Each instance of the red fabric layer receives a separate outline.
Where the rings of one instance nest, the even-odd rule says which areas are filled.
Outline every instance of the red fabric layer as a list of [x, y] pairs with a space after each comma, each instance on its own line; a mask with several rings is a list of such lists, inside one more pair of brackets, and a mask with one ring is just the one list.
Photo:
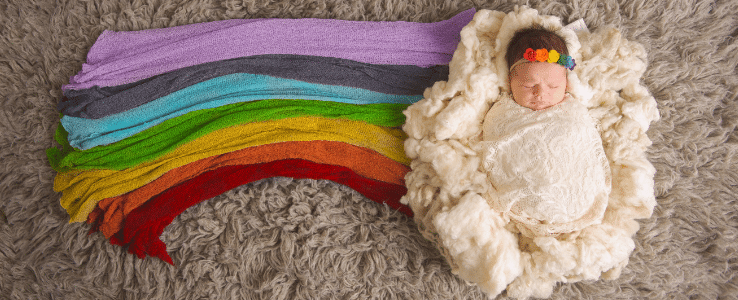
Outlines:
[[126, 215], [153, 197], [169, 188], [193, 178], [205, 172], [232, 165], [246, 165], [263, 163], [287, 159], [303, 159], [318, 163], [343, 166], [349, 168], [357, 174], [364, 177], [394, 184], [404, 185], [404, 176], [410, 171], [408, 167], [385, 156], [371, 149], [357, 146], [342, 142], [318, 140], [314, 141], [297, 141], [274, 143], [246, 148], [225, 154], [205, 158], [168, 171], [160, 177], [143, 186], [123, 195], [104, 199], [98, 202], [96, 208], [88, 216], [88, 223], [98, 223], [97, 229], [109, 238], [121, 229], [122, 223]]
[[166, 246], [159, 238], [165, 227], [169, 225], [175, 217], [191, 206], [241, 185], [266, 178], [275, 177], [284, 177], [318, 179], [327, 179], [350, 187], [373, 201], [385, 204], [412, 217], [410, 208], [400, 203], [400, 199], [407, 191], [405, 186], [369, 179], [358, 175], [347, 167], [316, 163], [300, 159], [287, 159], [266, 163], [222, 167], [202, 174], [192, 179], [171, 188], [156, 196], [131, 212], [125, 219], [123, 229], [110, 238], [112, 244], [127, 246], [129, 252], [143, 259], [147, 255], [157, 257], [173, 265], [173, 261], [166, 252]]

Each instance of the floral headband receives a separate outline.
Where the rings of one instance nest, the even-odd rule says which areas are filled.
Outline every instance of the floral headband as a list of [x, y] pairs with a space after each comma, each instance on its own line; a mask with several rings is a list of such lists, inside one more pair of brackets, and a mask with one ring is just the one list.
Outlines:
[[543, 49], [533, 50], [532, 48], [528, 48], [524, 55], [524, 59], [521, 59], [511, 66], [510, 71], [516, 66], [523, 63], [530, 62], [535, 62], [537, 61], [542, 62], [557, 63], [561, 65], [570, 70], [572, 70], [576, 65], [575, 61], [571, 56], [563, 54], [559, 54], [556, 50], [551, 50]]

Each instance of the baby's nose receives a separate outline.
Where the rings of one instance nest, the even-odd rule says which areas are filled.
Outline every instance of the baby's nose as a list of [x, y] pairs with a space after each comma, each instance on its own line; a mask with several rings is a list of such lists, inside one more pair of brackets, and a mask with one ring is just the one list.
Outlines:
[[535, 85], [533, 89], [533, 93], [536, 95], [539, 95], [542, 91], [542, 89], [541, 85]]

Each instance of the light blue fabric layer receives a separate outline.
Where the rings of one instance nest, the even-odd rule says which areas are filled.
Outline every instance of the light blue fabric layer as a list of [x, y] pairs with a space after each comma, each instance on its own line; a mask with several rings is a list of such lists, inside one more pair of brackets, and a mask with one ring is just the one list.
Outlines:
[[89, 119], [66, 116], [61, 117], [61, 125], [69, 132], [68, 139], [71, 146], [81, 150], [89, 149], [96, 146], [114, 143], [161, 123], [166, 120], [197, 110], [212, 108], [235, 103], [268, 99], [301, 99], [330, 101], [354, 104], [392, 103], [412, 104], [422, 99], [422, 95], [395, 95], [376, 92], [364, 89], [341, 86], [325, 85], [261, 75], [240, 73], [218, 77], [183, 89], [130, 110], [98, 119]]

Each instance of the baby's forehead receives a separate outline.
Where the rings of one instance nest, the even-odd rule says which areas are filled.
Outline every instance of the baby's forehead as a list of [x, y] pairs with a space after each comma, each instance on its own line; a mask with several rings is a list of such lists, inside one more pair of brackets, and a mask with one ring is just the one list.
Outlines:
[[516, 66], [509, 72], [508, 77], [520, 80], [536, 81], [538, 80], [553, 81], [565, 79], [567, 74], [566, 69], [559, 65], [542, 62], [537, 62], [533, 63], [526, 63]]

